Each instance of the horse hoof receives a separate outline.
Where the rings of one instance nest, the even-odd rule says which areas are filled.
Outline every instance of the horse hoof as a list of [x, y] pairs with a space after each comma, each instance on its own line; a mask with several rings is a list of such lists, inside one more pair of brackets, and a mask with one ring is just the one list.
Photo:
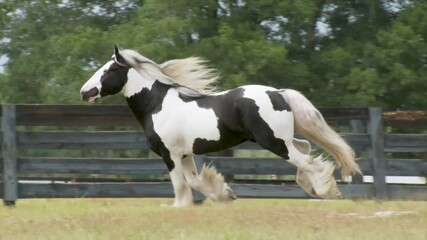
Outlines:
[[324, 199], [343, 199], [343, 197], [341, 193], [338, 189], [334, 190], [329, 192], [323, 193], [322, 194], [316, 193], [318, 196]]
[[191, 204], [184, 204], [186, 205], [178, 204], [167, 204], [164, 203], [160, 204], [160, 207], [169, 208], [182, 208], [187, 207], [193, 205]]
[[237, 198], [237, 197], [234, 192], [230, 189], [227, 189], [229, 193], [229, 200], [236, 200]]

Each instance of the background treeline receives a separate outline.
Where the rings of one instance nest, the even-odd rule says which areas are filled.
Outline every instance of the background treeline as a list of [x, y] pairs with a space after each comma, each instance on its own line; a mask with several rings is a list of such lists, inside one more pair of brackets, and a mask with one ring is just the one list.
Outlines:
[[[319, 106], [350, 107], [379, 106], [390, 108], [427, 108], [427, 1], [405, 0], [215, 0], [96, 0], [92, 1], [78, 0], [2, 0], [0, 4], [0, 55], [4, 61], [3, 70], [0, 74], [0, 103], [79, 103], [79, 89], [92, 73], [110, 58], [115, 43], [124, 48], [134, 49], [157, 62], [191, 56], [201, 56], [209, 60], [212, 66], [218, 69], [222, 76], [220, 87], [224, 89], [250, 83], [269, 85], [300, 90]], [[104, 99], [103, 103], [123, 103], [119, 96]]]

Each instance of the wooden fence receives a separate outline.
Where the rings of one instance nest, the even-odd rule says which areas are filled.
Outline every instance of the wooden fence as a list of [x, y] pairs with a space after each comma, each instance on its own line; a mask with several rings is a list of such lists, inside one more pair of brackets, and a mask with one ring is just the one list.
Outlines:
[[[131, 197], [173, 197], [172, 187], [166, 177], [168, 172], [162, 160], [157, 157], [126, 157], [114, 155], [116, 152], [134, 150], [145, 151], [147, 156], [153, 156], [148, 152], [145, 136], [127, 106], [115, 105], [104, 106], [100, 105], [3, 105], [0, 112], [1, 122], [2, 163], [0, 167], [3, 177], [0, 192], [5, 204], [14, 204], [18, 198]], [[339, 186], [345, 198], [407, 199], [427, 200], [427, 184], [391, 184], [386, 182], [386, 176], [427, 176], [427, 136], [425, 132], [427, 124], [427, 111], [412, 111], [399, 114], [392, 112], [384, 112], [379, 108], [326, 108], [320, 109], [328, 122], [338, 129], [347, 130], [343, 135], [362, 158], [359, 162], [364, 175], [373, 176], [373, 183], [364, 183], [361, 177], [355, 177], [351, 184], [340, 183]], [[275, 157], [243, 157], [232, 152], [261, 149], [258, 145], [249, 142], [240, 145], [222, 155], [197, 156], [196, 163], [200, 167], [204, 163], [211, 163], [231, 181], [230, 185], [239, 197], [248, 198], [309, 198], [297, 184], [290, 178], [280, 176], [295, 174], [296, 169], [285, 161]], [[418, 153], [418, 159], [392, 159], [388, 156], [395, 153]], [[386, 133], [395, 128], [416, 130], [417, 134]], [[66, 155], [70, 150], [86, 152], [84, 156], [59, 156], [56, 151]], [[92, 155], [92, 151], [113, 153], [113, 157]], [[135, 180], [131, 176], [149, 176], [143, 180]], [[120, 176], [127, 176], [127, 181], [119, 181]], [[51, 151], [44, 156], [40, 156], [44, 150]], [[99, 179], [99, 174], [103, 176], [115, 176]], [[253, 176], [264, 176], [259, 179]], [[273, 179], [278, 176], [278, 180]]]

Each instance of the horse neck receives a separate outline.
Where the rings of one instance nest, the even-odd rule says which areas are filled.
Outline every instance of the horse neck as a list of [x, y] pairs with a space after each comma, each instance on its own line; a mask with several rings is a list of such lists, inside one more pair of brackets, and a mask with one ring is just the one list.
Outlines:
[[135, 71], [129, 71], [127, 84], [123, 87], [123, 94], [126, 98], [128, 104], [134, 114], [142, 126], [146, 129], [151, 125], [151, 115], [161, 110], [161, 106], [163, 102], [163, 100], [167, 93], [172, 87], [168, 85], [154, 79], [150, 76], [146, 76]]
[[151, 89], [153, 84], [154, 84], [155, 80], [154, 78], [142, 72], [143, 73], [141, 73], [136, 70], [132, 68], [128, 71], [127, 79], [128, 77], [127, 81], [122, 90], [122, 94], [127, 98], [129, 98], [137, 94], [143, 90], [144, 88]]

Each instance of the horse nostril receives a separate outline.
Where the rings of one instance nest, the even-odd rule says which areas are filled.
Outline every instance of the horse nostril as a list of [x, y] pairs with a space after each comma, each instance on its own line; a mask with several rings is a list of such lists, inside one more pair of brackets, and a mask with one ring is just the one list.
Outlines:
[[82, 91], [81, 94], [81, 99], [84, 101], [88, 101], [90, 97], [98, 96], [99, 92], [98, 88], [95, 87], [90, 90], [88, 91]]

